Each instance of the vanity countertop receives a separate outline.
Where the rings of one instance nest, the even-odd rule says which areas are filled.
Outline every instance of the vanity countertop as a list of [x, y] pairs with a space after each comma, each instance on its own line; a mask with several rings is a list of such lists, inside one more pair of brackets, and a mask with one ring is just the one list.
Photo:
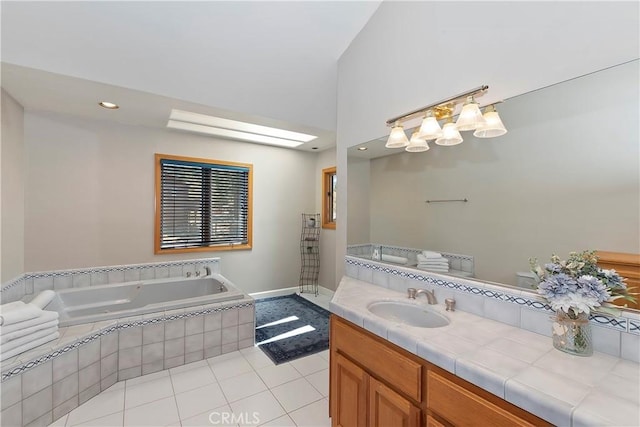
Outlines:
[[556, 425], [563, 426], [640, 426], [640, 364], [598, 352], [589, 357], [572, 356], [557, 350], [553, 347], [551, 338], [462, 311], [445, 312], [443, 301], [427, 307], [443, 314], [451, 320], [449, 325], [437, 328], [419, 328], [383, 319], [368, 311], [367, 306], [373, 302], [385, 300], [427, 306], [426, 297], [411, 301], [405, 294], [344, 276], [330, 304], [333, 313], [482, 388]]

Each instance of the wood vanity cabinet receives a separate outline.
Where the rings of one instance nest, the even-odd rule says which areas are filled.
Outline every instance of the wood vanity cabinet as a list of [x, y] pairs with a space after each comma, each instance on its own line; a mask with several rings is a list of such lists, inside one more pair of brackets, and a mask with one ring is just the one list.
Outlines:
[[[640, 254], [601, 251], [597, 251], [596, 254], [599, 259], [598, 263], [599, 267], [606, 269], [613, 269], [617, 271], [619, 275], [626, 279], [627, 286], [632, 292], [636, 293], [640, 291]], [[617, 300], [612, 303], [634, 309], [640, 309], [640, 298], [636, 297], [636, 302], [631, 302], [624, 300]]]
[[333, 427], [397, 427], [502, 426], [545, 426], [549, 423], [481, 389], [379, 337], [337, 316], [332, 314], [330, 336], [330, 413]]

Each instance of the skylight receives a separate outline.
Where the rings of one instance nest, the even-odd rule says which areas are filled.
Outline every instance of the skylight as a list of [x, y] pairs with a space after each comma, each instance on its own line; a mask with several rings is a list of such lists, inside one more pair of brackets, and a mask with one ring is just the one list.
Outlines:
[[258, 125], [250, 123], [233, 120], [180, 110], [172, 109], [167, 126], [169, 128], [241, 140], [265, 144], [289, 147], [295, 147], [307, 142], [314, 140], [317, 136], [294, 132], [282, 129]]

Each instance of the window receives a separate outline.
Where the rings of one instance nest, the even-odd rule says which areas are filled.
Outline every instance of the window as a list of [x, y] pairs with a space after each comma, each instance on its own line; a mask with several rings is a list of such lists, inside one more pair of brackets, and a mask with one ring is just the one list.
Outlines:
[[337, 178], [336, 171], [336, 167], [323, 169], [323, 196], [322, 203], [323, 207], [322, 214], [322, 227], [325, 228], [336, 229], [336, 219], [337, 215], [336, 204], [337, 199], [336, 188]]
[[156, 178], [155, 253], [248, 249], [252, 248], [252, 165], [248, 164], [156, 154]]

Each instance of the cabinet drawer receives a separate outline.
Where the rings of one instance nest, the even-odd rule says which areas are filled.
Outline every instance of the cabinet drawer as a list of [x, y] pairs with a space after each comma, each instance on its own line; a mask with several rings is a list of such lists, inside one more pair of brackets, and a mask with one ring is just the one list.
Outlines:
[[333, 316], [332, 321], [332, 344], [335, 345], [337, 351], [355, 360], [376, 377], [393, 385], [394, 389], [417, 402], [421, 402], [421, 385], [422, 365], [391, 349], [386, 345], [382, 343], [338, 319]]
[[429, 370], [427, 376], [428, 386], [427, 407], [454, 425], [465, 426], [531, 426], [534, 425], [488, 401], [439, 374]]

